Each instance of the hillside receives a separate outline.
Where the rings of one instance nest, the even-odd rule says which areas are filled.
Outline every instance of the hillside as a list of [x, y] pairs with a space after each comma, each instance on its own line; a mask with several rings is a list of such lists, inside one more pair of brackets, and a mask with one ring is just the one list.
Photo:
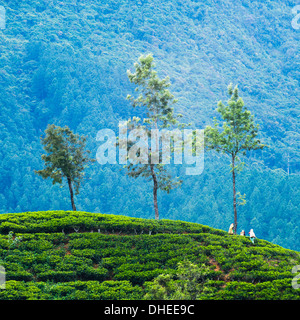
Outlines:
[[[292, 28], [294, 1], [288, 0], [221, 1], [166, 0], [162, 2], [131, 0], [60, 1], [32, 0], [26, 1], [0, 0], [6, 11], [6, 28], [0, 31], [0, 154], [0, 213], [15, 212], [70, 209], [68, 191], [36, 176], [33, 172], [42, 168], [40, 138], [48, 124], [68, 125], [74, 132], [88, 136], [88, 146], [94, 157], [99, 144], [96, 140], [97, 131], [107, 127], [117, 132], [118, 122], [134, 115], [126, 96], [133, 93], [134, 88], [130, 85], [126, 73], [141, 54], [153, 53], [160, 77], [170, 76], [172, 92], [178, 100], [175, 111], [183, 114], [185, 122], [192, 122], [200, 129], [212, 123], [218, 100], [226, 100], [226, 88], [230, 82], [239, 85], [240, 94], [260, 125], [262, 140], [271, 146], [267, 150], [248, 155], [244, 160], [248, 165], [237, 180], [237, 190], [242, 194], [246, 193], [247, 204], [240, 208], [239, 225], [246, 229], [254, 228], [259, 237], [288, 248], [300, 251], [299, 211], [300, 207], [299, 142], [297, 134], [299, 126], [299, 48], [300, 31]], [[205, 154], [205, 171], [198, 177], [183, 177], [183, 186], [169, 195], [157, 194], [162, 218], [195, 222], [226, 230], [232, 221], [231, 193], [229, 164], [226, 158]], [[93, 212], [116, 213], [121, 206], [123, 215], [152, 219], [151, 190], [146, 182], [131, 180], [120, 170], [121, 166], [101, 166], [96, 163], [87, 170], [85, 183], [75, 202], [79, 210]]]
[[25, 299], [98, 299], [102, 300], [143, 299], [148, 290], [150, 281], [161, 274], [175, 274], [178, 263], [187, 260], [197, 265], [204, 264], [210, 268], [205, 277], [206, 291], [201, 295], [201, 299], [300, 299], [300, 292], [292, 288], [291, 281], [294, 276], [291, 272], [292, 267], [300, 264], [300, 256], [298, 252], [288, 250], [258, 238], [253, 246], [248, 237], [232, 236], [223, 231], [198, 224], [180, 221], [164, 220], [159, 221], [121, 216], [80, 212], [50, 211], [46, 212], [30, 212], [15, 214], [4, 214], [0, 216], [0, 263], [6, 269], [6, 290], [0, 290], [0, 300]]

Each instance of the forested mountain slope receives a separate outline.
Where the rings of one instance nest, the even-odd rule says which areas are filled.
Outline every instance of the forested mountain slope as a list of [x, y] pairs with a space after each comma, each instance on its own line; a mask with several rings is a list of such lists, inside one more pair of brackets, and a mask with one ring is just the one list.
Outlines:
[[[250, 154], [245, 161], [248, 165], [238, 177], [238, 191], [246, 194], [247, 204], [239, 209], [238, 228], [247, 230], [253, 227], [259, 237], [289, 248], [300, 249], [299, 218], [299, 127], [299, 46], [300, 31], [291, 27], [293, 1], [200, 1], [102, 1], [49, 1], [38, 0], [34, 1], [0, 1], [6, 10], [6, 28], [0, 31], [0, 126], [0, 176], [0, 213], [62, 209], [70, 209], [67, 189], [52, 185], [50, 181], [43, 181], [32, 172], [42, 168], [40, 136], [49, 123], [68, 126], [76, 132], [88, 136], [88, 146], [94, 156], [99, 145], [96, 141], [97, 130], [105, 128], [117, 129], [118, 122], [135, 114], [125, 97], [134, 90], [127, 78], [126, 72], [141, 54], [152, 52], [161, 77], [169, 75], [172, 83], [170, 90], [179, 100], [175, 109], [183, 114], [185, 122], [192, 122], [199, 129], [212, 123], [217, 102], [221, 99], [226, 102], [226, 87], [231, 82], [239, 85], [240, 94], [260, 125], [262, 140], [271, 146], [262, 153]], [[204, 174], [194, 177], [183, 176], [183, 187], [167, 195], [159, 194], [161, 217], [188, 220], [227, 230], [232, 220], [230, 173], [227, 159], [206, 153]], [[109, 212], [138, 217], [153, 217], [151, 186], [141, 181], [129, 180], [119, 165], [101, 166], [96, 163], [87, 170], [86, 180], [76, 201], [79, 209], [94, 212]]]
[[[43, 300], [63, 299], [88, 300], [151, 299], [161, 292], [153, 281], [157, 276], [169, 274], [175, 282], [169, 282], [170, 287], [164, 291], [171, 293], [172, 287], [178, 280], [179, 263], [189, 262], [196, 266], [206, 268], [198, 272], [203, 286], [198, 288], [200, 280], [191, 288], [197, 299], [246, 300], [291, 300], [300, 299], [299, 292], [292, 284], [292, 279], [296, 276], [291, 269], [300, 263], [299, 252], [285, 249], [261, 239], [256, 239], [254, 244], [246, 236], [230, 235], [223, 231], [198, 224], [179, 221], [129, 218], [129, 217], [81, 212], [48, 211], [7, 214], [0, 215], [0, 262], [6, 273], [6, 290], [0, 290], [0, 300], [28, 299]], [[190, 282], [194, 281], [192, 274], [186, 274]], [[166, 277], [161, 283], [167, 283]]]

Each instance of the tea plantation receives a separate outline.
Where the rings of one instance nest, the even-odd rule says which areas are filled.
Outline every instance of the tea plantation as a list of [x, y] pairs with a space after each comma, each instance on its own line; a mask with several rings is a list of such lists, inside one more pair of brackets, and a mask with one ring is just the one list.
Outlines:
[[31, 299], [37, 300], [70, 299], [86, 300], [91, 299], [113, 300], [126, 299], [140, 300], [145, 298], [150, 282], [159, 275], [166, 274], [176, 275], [177, 263], [187, 260], [195, 264], [208, 266], [209, 271], [205, 276], [205, 289], [201, 295], [200, 299], [266, 299], [270, 300], [289, 299], [300, 299], [300, 289], [292, 288], [292, 280], [296, 275], [291, 272], [293, 267], [300, 264], [300, 253], [288, 250], [258, 238], [253, 245], [249, 238], [237, 235], [228, 235], [226, 232], [198, 224], [179, 221], [163, 220], [159, 221], [126, 217], [122, 216], [81, 212], [49, 211], [6, 214], [0, 214], [0, 265], [4, 267], [6, 272], [6, 289], [0, 289], [0, 300]]

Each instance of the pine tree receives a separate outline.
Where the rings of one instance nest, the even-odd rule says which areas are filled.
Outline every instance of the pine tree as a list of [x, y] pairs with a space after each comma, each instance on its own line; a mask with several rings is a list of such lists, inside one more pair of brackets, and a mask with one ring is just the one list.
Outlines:
[[[140, 94], [135, 98], [128, 94], [127, 99], [131, 101], [133, 107], [143, 107], [142, 111], [145, 116], [142, 121], [137, 117], [127, 120], [127, 128], [132, 130], [136, 129], [145, 132], [145, 140], [151, 140], [151, 147], [145, 146], [148, 150], [141, 150], [132, 149], [135, 141], [129, 139], [127, 142], [127, 149], [132, 151], [135, 150], [139, 156], [138, 162], [132, 162], [125, 166], [129, 176], [135, 178], [142, 177], [149, 181], [153, 180], [153, 196], [155, 215], [155, 219], [159, 219], [159, 214], [157, 198], [157, 193], [159, 189], [168, 192], [182, 183], [177, 177], [175, 178], [166, 170], [165, 165], [162, 160], [162, 151], [159, 144], [159, 137], [151, 137], [151, 129], [159, 130], [169, 128], [183, 128], [184, 125], [179, 123], [179, 119], [182, 115], [175, 115], [172, 105], [177, 101], [167, 88], [170, 87], [169, 76], [161, 80], [154, 69], [155, 65], [153, 61], [153, 56], [150, 54], [146, 56], [142, 55], [139, 59], [138, 63], [134, 63], [135, 73], [127, 72], [130, 82], [137, 86], [135, 90]], [[154, 161], [154, 154], [156, 154], [156, 161]], [[142, 156], [143, 151], [145, 156]]]
[[239, 154], [246, 155], [247, 151], [261, 149], [265, 147], [257, 138], [259, 127], [254, 121], [253, 116], [249, 110], [245, 107], [242, 99], [239, 95], [237, 85], [234, 89], [231, 83], [228, 88], [228, 93], [230, 98], [226, 107], [220, 100], [217, 110], [220, 114], [223, 120], [223, 125], [221, 129], [216, 119], [214, 119], [214, 127], [208, 126], [205, 129], [205, 145], [208, 150], [213, 149], [217, 151], [230, 156], [231, 160], [231, 167], [233, 186], [233, 199], [234, 221], [234, 229], [235, 235], [237, 230], [237, 209], [236, 176], [237, 172], [241, 171], [244, 163], [240, 161]]
[[62, 183], [63, 178], [66, 178], [70, 193], [71, 203], [73, 211], [77, 211], [74, 200], [73, 184], [75, 188], [75, 195], [79, 194], [79, 190], [82, 179], [84, 175], [84, 170], [87, 166], [89, 162], [93, 162], [94, 160], [89, 158], [90, 150], [85, 150], [86, 142], [86, 137], [75, 134], [66, 126], [63, 128], [52, 124], [48, 126], [46, 130], [45, 129], [46, 136], [41, 139], [43, 147], [47, 154], [42, 154], [42, 159], [45, 163], [45, 168], [42, 170], [34, 171], [44, 179], [51, 178], [53, 184], [58, 183]]

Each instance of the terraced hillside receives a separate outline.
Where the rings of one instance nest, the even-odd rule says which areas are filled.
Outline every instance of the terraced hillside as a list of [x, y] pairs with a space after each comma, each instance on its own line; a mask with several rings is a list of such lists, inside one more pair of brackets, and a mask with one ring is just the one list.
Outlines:
[[150, 282], [161, 274], [172, 274], [175, 280], [178, 263], [187, 260], [199, 266], [205, 264], [209, 269], [205, 276], [205, 289], [198, 298], [209, 299], [300, 299], [300, 289], [292, 289], [292, 278], [296, 276], [291, 271], [294, 266], [300, 264], [300, 254], [259, 239], [253, 245], [248, 237], [228, 235], [226, 232], [198, 224], [179, 221], [163, 220], [159, 221], [93, 213], [60, 211], [0, 214], [0, 263], [6, 270], [6, 289], [0, 291], [0, 299], [6, 300], [19, 299], [104, 299], [108, 300], [129, 299], [144, 299], [149, 289]]

